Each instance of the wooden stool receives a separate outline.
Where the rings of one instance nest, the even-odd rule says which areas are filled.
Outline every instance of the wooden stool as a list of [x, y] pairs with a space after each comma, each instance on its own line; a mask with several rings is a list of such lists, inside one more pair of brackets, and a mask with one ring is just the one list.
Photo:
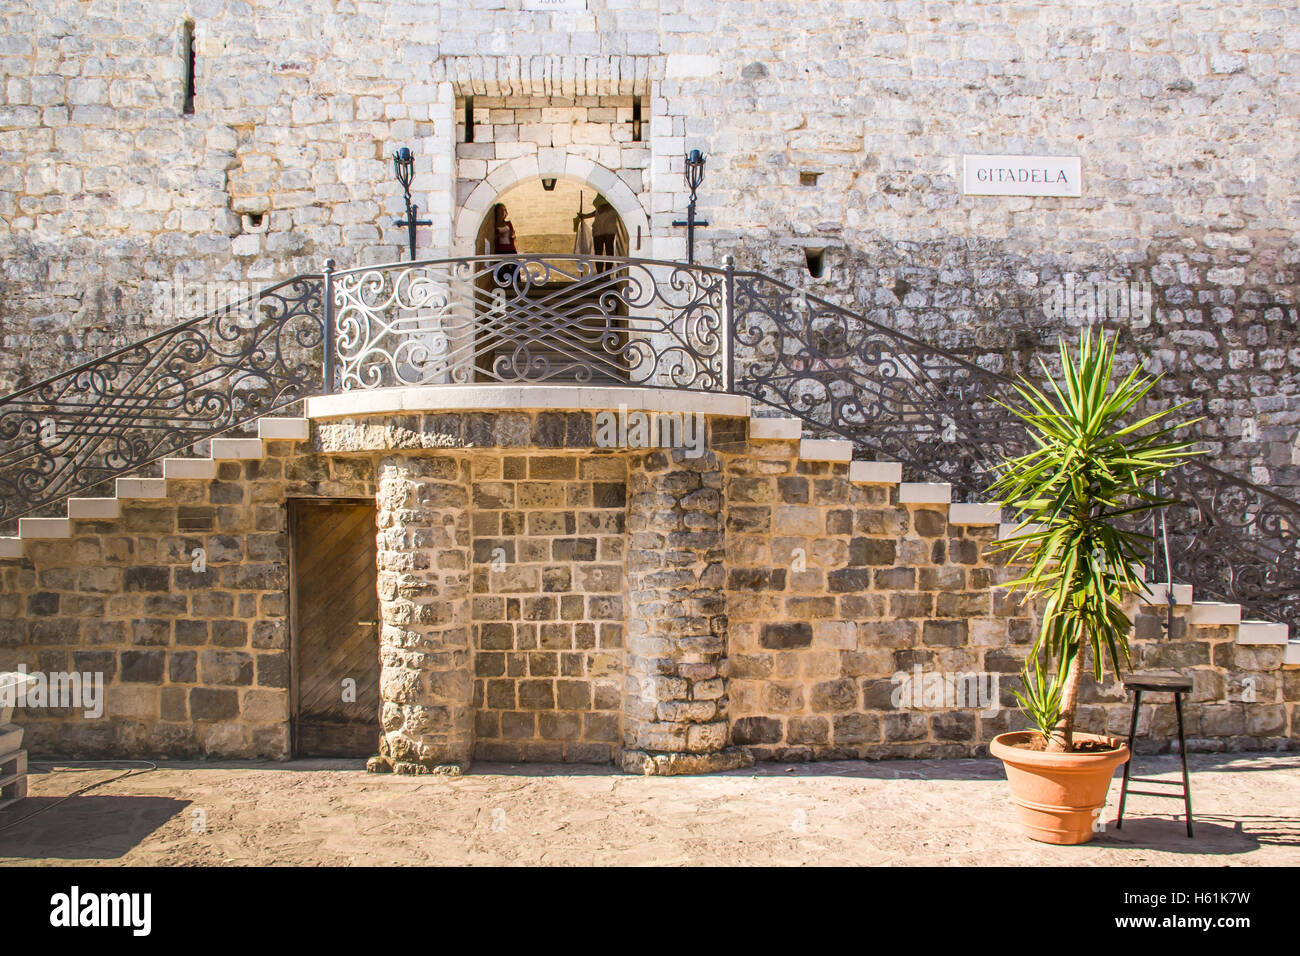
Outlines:
[[[1182, 695], [1191, 690], [1193, 685], [1190, 679], [1176, 675], [1138, 675], [1124, 681], [1124, 689], [1134, 691], [1134, 701], [1128, 740], [1130, 759], [1124, 765], [1123, 776], [1116, 829], [1121, 829], [1131, 767], [1134, 757], [1133, 745], [1137, 726], [1140, 704], [1143, 691], [1173, 694], [1177, 717], [1179, 748], [1182, 769], [1183, 797], [1185, 808], [1187, 834], [1189, 838], [1193, 836], [1193, 822], [1183, 725]], [[1134, 790], [1135, 794], [1159, 797], [1174, 797], [1172, 793]], [[1164, 784], [1164, 781], [1133, 777], [1136, 782]]]

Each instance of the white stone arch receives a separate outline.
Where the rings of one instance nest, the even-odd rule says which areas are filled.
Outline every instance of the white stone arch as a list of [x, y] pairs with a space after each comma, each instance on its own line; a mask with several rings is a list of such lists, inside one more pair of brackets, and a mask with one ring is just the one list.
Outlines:
[[[481, 224], [488, 211], [501, 195], [520, 182], [553, 177], [589, 185], [607, 199], [619, 215], [628, 233], [630, 257], [653, 258], [653, 239], [645, 211], [633, 190], [611, 170], [590, 160], [552, 149], [541, 151], [543, 155], [518, 157], [499, 166], [474, 188], [458, 212], [455, 220], [453, 256], [471, 256], [477, 254], [474, 245]], [[641, 249], [636, 248], [638, 233], [641, 240]]]

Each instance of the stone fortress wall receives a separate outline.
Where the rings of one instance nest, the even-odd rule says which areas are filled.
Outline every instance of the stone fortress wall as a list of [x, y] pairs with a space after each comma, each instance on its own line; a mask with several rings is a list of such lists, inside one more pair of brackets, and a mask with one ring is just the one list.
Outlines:
[[[167, 496], [124, 500], [118, 518], [74, 519], [70, 537], [31, 542], [23, 559], [0, 561], [0, 667], [104, 681], [98, 708], [31, 706], [20, 712], [32, 752], [73, 757], [288, 757], [291, 751], [292, 645], [287, 502], [296, 498], [363, 499], [376, 504], [382, 707], [373, 731], [385, 765], [407, 773], [481, 760], [609, 764], [647, 773], [697, 772], [768, 760], [975, 756], [995, 734], [1026, 726], [1012, 694], [1037, 629], [1033, 610], [998, 585], [1017, 573], [987, 550], [997, 526], [942, 496], [915, 501], [895, 479], [852, 479], [849, 462], [802, 458], [798, 439], [757, 438], [744, 418], [710, 416], [699, 450], [601, 446], [599, 417], [572, 410], [375, 415], [313, 421], [308, 441], [267, 440], [262, 458], [221, 462], [214, 479], [168, 480]], [[1300, 738], [1300, 668], [1286, 665], [1287, 645], [1257, 641], [1223, 604], [1189, 604], [1180, 586], [1165, 632], [1165, 607], [1135, 606], [1134, 668], [1178, 668], [1194, 680], [1186, 703], [1188, 746], [1200, 750], [1295, 749]], [[1130, 706], [1119, 682], [1085, 683], [1079, 726], [1124, 735]], [[1168, 747], [1174, 731], [1172, 703], [1160, 698], [1142, 711], [1142, 748]], [[195, 548], [207, 553], [202, 571], [192, 565]]]
[[[0, 390], [6, 391], [141, 337], [223, 295], [322, 267], [394, 260], [402, 252], [401, 203], [388, 155], [404, 144], [417, 153], [414, 198], [435, 224], [421, 231], [421, 254], [458, 253], [497, 190], [546, 169], [613, 193], [632, 237], [644, 216], [642, 255], [683, 256], [681, 154], [698, 147], [709, 159], [700, 199], [700, 261], [718, 263], [727, 254], [1002, 371], [1020, 371], [1088, 313], [1049, 307], [1054, 291], [1147, 283], [1151, 308], [1107, 320], [1126, 334], [1126, 357], [1168, 374], [1166, 397], [1200, 399], [1216, 460], [1240, 475], [1277, 488], [1300, 486], [1295, 226], [1300, 15], [1287, 3], [1016, 3], [808, 0], [590, 0], [580, 12], [523, 12], [520, 0], [475, 0], [325, 7], [296, 0], [10, 2], [2, 4], [0, 115]], [[959, 158], [964, 152], [1080, 155], [1084, 191], [1080, 199], [962, 196]], [[192, 115], [185, 112], [185, 20], [192, 21], [197, 75]], [[802, 247], [825, 249], [824, 277], [808, 276]], [[465, 144], [464, 108], [471, 95], [480, 136]], [[632, 139], [630, 102], [643, 102], [643, 140]]]

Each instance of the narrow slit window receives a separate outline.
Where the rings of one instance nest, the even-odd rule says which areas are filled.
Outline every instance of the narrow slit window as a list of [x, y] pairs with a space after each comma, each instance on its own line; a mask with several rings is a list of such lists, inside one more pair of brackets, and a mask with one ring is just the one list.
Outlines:
[[473, 96], [466, 96], [464, 102], [464, 113], [465, 143], [474, 143], [474, 100]]
[[638, 142], [643, 141], [642, 101], [640, 96], [633, 98], [631, 128], [633, 141]]
[[812, 277], [817, 278], [821, 278], [824, 273], [825, 264], [824, 249], [805, 248], [804, 250], [807, 270]]
[[196, 70], [196, 57], [194, 35], [194, 24], [192, 20], [185, 20], [183, 24], [182, 39], [182, 51], [184, 59], [185, 76], [184, 81], [184, 95], [182, 111], [184, 115], [191, 115], [195, 114]]

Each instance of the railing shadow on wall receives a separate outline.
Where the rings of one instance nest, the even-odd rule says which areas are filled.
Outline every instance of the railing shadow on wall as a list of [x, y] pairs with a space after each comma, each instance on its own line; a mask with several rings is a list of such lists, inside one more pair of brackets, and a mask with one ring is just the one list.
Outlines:
[[[852, 440], [857, 457], [902, 462], [908, 479], [949, 482], [963, 501], [983, 497], [997, 461], [1026, 449], [1027, 435], [996, 401], [1009, 393], [1010, 379], [759, 272], [664, 261], [598, 256], [473, 256], [380, 265], [300, 276], [0, 399], [0, 523], [35, 511], [314, 394], [398, 386], [562, 384], [649, 387], [743, 394], [822, 433]], [[1195, 460], [1172, 475], [1168, 486], [1181, 503], [1166, 513], [1170, 557], [1151, 572], [1196, 586], [1201, 594], [1239, 603], [1260, 616], [1284, 619], [1300, 632], [1300, 504]]]

